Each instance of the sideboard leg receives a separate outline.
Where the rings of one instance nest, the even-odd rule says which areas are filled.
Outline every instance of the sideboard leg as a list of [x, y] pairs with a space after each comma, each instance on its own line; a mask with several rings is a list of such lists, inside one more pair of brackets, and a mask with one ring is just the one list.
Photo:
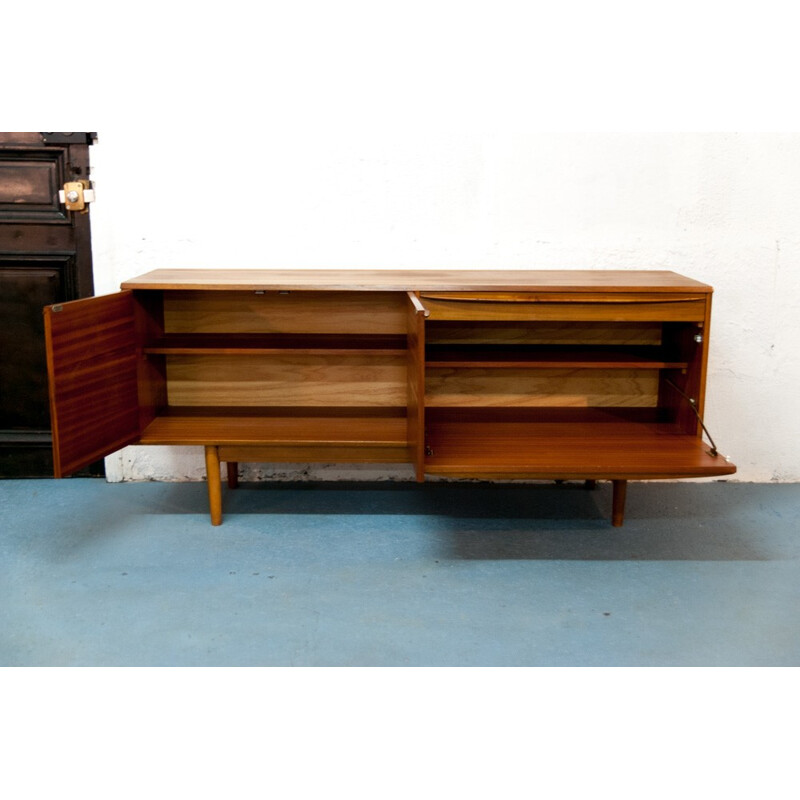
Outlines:
[[618, 527], [623, 525], [627, 485], [627, 480], [613, 480], [612, 515], [612, 525]]
[[205, 446], [205, 454], [211, 523], [216, 526], [221, 524], [222, 520], [221, 472], [218, 447], [216, 446]]
[[227, 461], [227, 483], [229, 488], [232, 489], [238, 488], [239, 483], [238, 472], [238, 462]]

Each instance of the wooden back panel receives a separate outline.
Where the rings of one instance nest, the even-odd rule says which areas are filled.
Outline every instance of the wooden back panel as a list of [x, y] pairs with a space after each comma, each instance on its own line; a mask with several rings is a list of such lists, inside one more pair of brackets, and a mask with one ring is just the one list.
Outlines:
[[[426, 372], [426, 404], [432, 407], [654, 407], [658, 404], [658, 372], [653, 369], [612, 369], [546, 368], [526, 369], [521, 367], [503, 369], [430, 367]], [[513, 321], [496, 321], [464, 323], [457, 321], [428, 322], [427, 342], [434, 345], [500, 345], [511, 352], [515, 346], [539, 345], [604, 347], [645, 346], [658, 347], [662, 342], [662, 323], [652, 321], [617, 322]]]
[[[223, 406], [350, 407], [358, 406], [405, 407], [408, 403], [406, 357], [399, 353], [341, 353], [322, 355], [290, 348], [284, 354], [172, 355], [166, 361], [168, 402], [173, 406]], [[367, 335], [374, 334], [406, 335], [407, 329], [407, 295], [395, 292], [326, 292], [166, 291], [164, 297], [164, 333]]]
[[378, 356], [348, 355], [327, 356], [292, 353], [284, 355], [245, 355], [171, 356], [167, 358], [167, 388], [169, 403], [174, 406], [242, 406], [337, 407], [380, 406], [406, 407], [407, 402], [407, 372], [405, 355], [382, 355]]
[[579, 345], [618, 345], [655, 346], [662, 343], [662, 324], [658, 322], [539, 322], [521, 323], [499, 322], [474, 322], [467, 324], [456, 322], [428, 322], [426, 334], [428, 344]]
[[166, 333], [298, 333], [321, 334], [406, 334], [406, 294], [397, 292], [240, 292], [166, 291], [164, 295], [164, 328]]
[[658, 398], [658, 369], [515, 369], [485, 369], [429, 368], [426, 379], [426, 406], [434, 407], [656, 407]]

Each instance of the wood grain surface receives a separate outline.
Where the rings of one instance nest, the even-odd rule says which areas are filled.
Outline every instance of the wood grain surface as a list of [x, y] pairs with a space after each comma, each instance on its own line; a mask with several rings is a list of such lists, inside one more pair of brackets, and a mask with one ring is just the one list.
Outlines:
[[323, 291], [341, 290], [356, 291], [560, 291], [584, 293], [601, 291], [630, 292], [651, 291], [707, 293], [713, 291], [710, 286], [667, 270], [512, 270], [460, 269], [456, 270], [308, 269], [159, 269], [125, 281], [121, 287], [128, 289], [184, 289], [233, 291], [240, 290], [287, 291], [300, 290]]

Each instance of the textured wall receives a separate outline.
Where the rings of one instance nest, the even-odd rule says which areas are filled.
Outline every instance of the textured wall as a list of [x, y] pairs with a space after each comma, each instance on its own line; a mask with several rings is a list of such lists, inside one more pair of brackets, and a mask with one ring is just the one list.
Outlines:
[[[800, 134], [651, 134], [643, 133], [381, 136], [268, 134], [212, 153], [207, 143], [165, 133], [152, 141], [107, 127], [93, 151], [98, 200], [92, 212], [97, 293], [114, 291], [123, 279], [158, 267], [565, 268], [669, 268], [715, 286], [706, 422], [721, 451], [736, 461], [742, 481], [800, 481], [800, 427], [794, 401], [800, 384], [800, 192]], [[203, 474], [202, 456], [195, 450], [176, 448], [130, 448], [107, 461], [109, 479], [200, 479]], [[253, 477], [289, 476], [377, 477], [375, 469], [298, 468], [253, 467]]]

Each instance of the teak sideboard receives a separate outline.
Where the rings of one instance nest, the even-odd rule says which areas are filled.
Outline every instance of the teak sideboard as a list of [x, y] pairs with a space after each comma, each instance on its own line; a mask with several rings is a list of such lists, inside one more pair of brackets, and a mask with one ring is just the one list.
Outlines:
[[622, 525], [627, 481], [730, 475], [737, 469], [702, 439], [712, 287], [668, 271], [495, 271], [239, 270], [165, 269], [125, 281], [119, 293], [49, 306], [44, 309], [56, 477], [66, 475], [128, 444], [195, 445], [205, 448], [211, 520], [217, 526], [222, 520], [221, 462], [227, 462], [229, 486], [236, 486], [238, 462], [411, 463], [419, 482], [430, 476], [488, 479], [612, 480], [612, 524]]

